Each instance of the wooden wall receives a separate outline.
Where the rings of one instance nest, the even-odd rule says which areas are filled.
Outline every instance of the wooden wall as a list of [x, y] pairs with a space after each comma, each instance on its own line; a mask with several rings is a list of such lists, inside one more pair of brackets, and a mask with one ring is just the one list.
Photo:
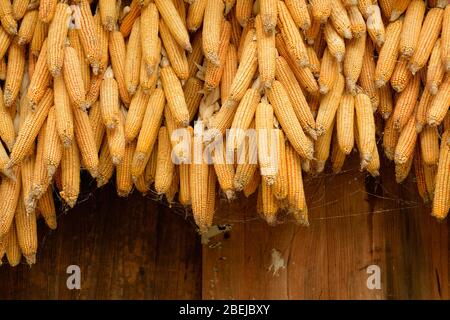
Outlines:
[[[380, 179], [369, 178], [357, 170], [357, 159], [352, 159], [342, 174], [308, 178], [305, 182], [310, 210], [310, 224], [308, 228], [296, 226], [290, 217], [282, 216], [280, 226], [269, 227], [255, 215], [255, 197], [228, 204], [222, 201], [218, 209], [216, 223], [229, 226], [230, 230], [209, 238], [209, 242], [202, 245], [189, 214], [180, 209], [172, 210], [136, 193], [127, 199], [118, 199], [112, 185], [97, 191], [74, 209], [60, 215], [58, 229], [52, 232], [40, 225], [40, 247], [36, 265], [31, 268], [24, 264], [12, 270], [8, 265], [0, 267], [0, 299], [269, 299], [449, 299], [449, 249], [448, 222], [438, 223], [429, 216], [429, 208], [420, 202], [412, 178], [398, 186], [393, 180], [393, 169], [385, 164]], [[82, 275], [81, 290], [68, 290], [66, 286], [66, 267], [72, 264], [80, 265]], [[367, 267], [371, 265], [378, 265], [381, 271], [381, 290], [369, 290], [366, 284], [368, 276]]]

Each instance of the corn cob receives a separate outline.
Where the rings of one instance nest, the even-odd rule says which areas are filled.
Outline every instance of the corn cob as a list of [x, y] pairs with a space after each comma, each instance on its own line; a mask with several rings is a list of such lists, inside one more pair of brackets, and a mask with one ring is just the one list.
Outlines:
[[427, 70], [426, 81], [426, 86], [432, 95], [437, 95], [438, 89], [442, 82], [444, 76], [445, 70], [443, 65], [441, 61], [441, 39], [438, 39], [434, 45], [429, 61]]
[[12, 12], [13, 18], [17, 21], [21, 20], [24, 16], [27, 11], [27, 7], [29, 6], [30, 2], [30, 0], [14, 0], [16, 1], [12, 1]]
[[410, 61], [409, 68], [414, 75], [418, 71], [425, 66], [431, 54], [434, 45], [440, 33], [442, 25], [443, 14], [444, 10], [438, 8], [434, 8], [429, 10], [424, 20], [417, 43], [417, 48], [414, 53], [411, 57]]
[[45, 131], [45, 135], [44, 139], [45, 143], [43, 153], [43, 157], [44, 163], [47, 169], [47, 173], [49, 178], [51, 179], [56, 171], [57, 167], [58, 167], [61, 160], [62, 154], [62, 145], [58, 135], [56, 123], [56, 114], [55, 107], [52, 107], [49, 111], [47, 119], [47, 123]]
[[[33, 35], [30, 45], [30, 50], [32, 54], [33, 55], [37, 57], [38, 57], [40, 52], [42, 49], [43, 44], [46, 38], [48, 30], [47, 26], [42, 20], [38, 19]], [[2, 30], [4, 33], [3, 29]], [[1, 31], [0, 34], [2, 33]]]
[[340, 73], [331, 90], [321, 99], [316, 120], [317, 132], [317, 136], [320, 136], [324, 134], [332, 124], [336, 114], [339, 104], [339, 102], [344, 91], [344, 78]]
[[219, 65], [219, 48], [221, 44], [220, 40], [221, 28], [223, 18], [224, 4], [222, 0], [209, 0], [206, 6], [204, 14], [203, 37], [202, 36], [203, 44], [203, 51], [205, 56], [209, 62], [215, 65]]
[[416, 143], [417, 137], [417, 133], [415, 129], [415, 117], [411, 116], [404, 128], [401, 131], [397, 145], [395, 149], [395, 164], [402, 164], [406, 163], [408, 159], [413, 157], [414, 148]]
[[400, 132], [399, 131], [394, 129], [394, 124], [393, 117], [389, 117], [386, 121], [384, 129], [383, 140], [383, 144], [384, 150], [386, 157], [390, 160], [394, 160], [395, 150], [399, 136]]
[[65, 44], [69, 26], [69, 22], [71, 15], [71, 9], [67, 4], [63, 3], [59, 3], [56, 7], [54, 17], [51, 22], [49, 27], [48, 34], [47, 47], [48, 45], [47, 54], [47, 65], [51, 74], [55, 77], [60, 75], [61, 73], [64, 60]]
[[108, 69], [105, 73], [104, 78], [101, 85], [100, 92], [100, 104], [101, 112], [104, 124], [106, 128], [111, 130], [115, 129], [118, 124], [119, 120], [119, 116], [120, 108], [118, 86], [113, 74], [112, 69]]
[[202, 65], [203, 56], [202, 43], [202, 32], [198, 31], [194, 36], [192, 42], [192, 50], [187, 56], [188, 63], [189, 69], [189, 78], [194, 77], [197, 73], [198, 69], [197, 67], [198, 65]]
[[125, 138], [127, 142], [131, 142], [137, 137], [139, 133], [150, 96], [144, 93], [142, 89], [138, 89], [137, 93], [133, 96], [128, 112], [125, 123]]
[[98, 6], [99, 6], [100, 13], [102, 25], [104, 26], [106, 30], [111, 31], [113, 31], [116, 25], [118, 17], [117, 18], [116, 4], [114, 0], [99, 0]]
[[64, 148], [62, 157], [61, 162], [61, 168], [62, 190], [60, 191], [60, 195], [69, 206], [72, 207], [74, 206], [77, 200], [79, 194], [80, 182], [80, 155], [77, 144], [74, 141], [69, 148]]
[[61, 142], [64, 147], [69, 147], [72, 142], [73, 138], [73, 119], [72, 110], [70, 105], [70, 101], [64, 81], [62, 76], [58, 76], [53, 79], [54, 99], [55, 115], [57, 131]]
[[96, 178], [97, 182], [97, 187], [99, 188], [108, 183], [112, 176], [114, 171], [114, 165], [110, 154], [109, 149], [108, 141], [104, 141], [101, 147], [99, 159], [99, 164], [98, 173]]
[[332, 144], [331, 158], [332, 168], [333, 173], [340, 173], [343, 167], [345, 161], [346, 155], [342, 150], [338, 143], [336, 138], [334, 137]]
[[188, 14], [186, 22], [187, 22], [187, 27], [190, 32], [194, 32], [198, 30], [201, 26], [203, 22], [205, 10], [206, 7], [208, 2], [207, 0], [196, 0], [191, 4], [189, 5]]
[[5, 106], [2, 91], [0, 87], [0, 136], [1, 140], [5, 143], [8, 149], [11, 150], [14, 144], [16, 138], [15, 133], [13, 121], [8, 109]]
[[203, 86], [203, 82], [196, 78], [189, 78], [185, 84], [183, 90], [185, 99], [189, 114], [189, 122], [191, 122], [197, 112], [198, 108], [199, 108], [200, 102], [203, 96], [202, 91]]
[[301, 159], [294, 149], [290, 144], [286, 144], [286, 168], [288, 180], [288, 192], [287, 196], [288, 208], [289, 212], [293, 215], [296, 220], [296, 222], [302, 225], [309, 225], [308, 219], [307, 208], [304, 191], [302, 175]]
[[366, 95], [362, 93], [358, 93], [355, 98], [356, 122], [357, 127], [359, 135], [359, 141], [361, 157], [361, 167], [364, 168], [371, 162], [372, 158], [373, 150], [376, 146], [375, 133], [375, 124], [372, 107], [371, 108], [370, 98]]
[[17, 234], [17, 239], [21, 250], [26, 260], [29, 265], [36, 263], [36, 255], [38, 243], [37, 235], [37, 231], [36, 216], [35, 212], [27, 213], [23, 201], [18, 201], [17, 207], [14, 220]]
[[331, 12], [330, 16], [332, 24], [338, 33], [343, 37], [347, 39], [351, 39], [352, 37], [351, 25], [349, 17], [345, 8], [341, 0], [337, 0], [339, 1], [334, 1], [331, 7]]
[[70, 27], [67, 34], [68, 44], [76, 50], [78, 58], [81, 68], [81, 74], [83, 81], [85, 89], [90, 87], [90, 82], [91, 74], [90, 67], [89, 63], [85, 57], [85, 54], [80, 41], [79, 36], [78, 30]]
[[431, 102], [427, 111], [427, 123], [431, 126], [436, 126], [441, 123], [448, 112], [448, 107], [450, 104], [450, 75], [447, 74], [445, 78], [436, 95], [432, 98]]
[[112, 67], [115, 79], [116, 79], [118, 86], [120, 97], [124, 103], [129, 104], [130, 102], [130, 95], [129, 95], [125, 80], [126, 49], [125, 43], [124, 39], [122, 35], [119, 31], [111, 31], [109, 38], [109, 44], [108, 44]]
[[398, 20], [389, 24], [386, 29], [386, 40], [380, 51], [379, 56], [376, 67], [375, 74], [375, 84], [377, 88], [384, 86], [390, 79], [392, 75], [394, 69], [398, 54], [398, 50], [401, 32], [403, 23], [402, 20]]
[[129, 7], [129, 11], [124, 18], [123, 18], [119, 29], [123, 37], [128, 37], [131, 31], [133, 25], [135, 21], [140, 15], [141, 10], [141, 6], [139, 2], [139, 0], [133, 0], [130, 5]]
[[213, 90], [218, 87], [220, 82], [225, 65], [229, 44], [231, 33], [231, 26], [226, 20], [222, 20], [222, 24], [220, 38], [220, 45], [218, 51], [218, 60], [220, 64], [216, 65], [207, 60], [206, 66], [205, 77], [205, 87], [207, 91]]
[[45, 23], [50, 23], [52, 20], [54, 16], [56, 9], [57, 4], [57, 0], [43, 0], [39, 2], [39, 19]]
[[409, 58], [413, 55], [417, 47], [418, 42], [426, 7], [425, 6], [425, 2], [420, 0], [413, 0], [409, 5], [406, 12], [404, 21], [404, 25], [400, 37], [400, 43], [399, 48], [400, 52], [404, 57]]
[[385, 41], [386, 37], [385, 30], [381, 15], [380, 9], [378, 5], [369, 5], [366, 10], [368, 15], [367, 22], [367, 31], [370, 37], [379, 47], [383, 45]]
[[124, 70], [124, 78], [126, 87], [129, 94], [131, 96], [135, 94], [140, 78], [140, 65], [142, 53], [141, 46], [140, 33], [140, 19], [138, 18], [134, 23], [127, 46], [125, 63]]
[[28, 11], [23, 18], [18, 31], [18, 39], [17, 41], [19, 45], [24, 45], [28, 43], [32, 40], [34, 30], [37, 23], [38, 17], [38, 11], [36, 10], [31, 10], [33, 11]]
[[315, 19], [313, 19], [312, 14], [311, 7], [309, 4], [308, 9], [309, 15], [311, 18], [311, 24], [310, 28], [304, 31], [305, 37], [306, 42], [310, 45], [315, 44], [316, 42], [316, 38], [320, 35], [322, 34], [322, 25], [320, 21]]
[[328, 0], [310, 0], [309, 2], [312, 8], [312, 16], [314, 20], [318, 20], [319, 21], [323, 24], [328, 21], [327, 20], [330, 15], [331, 15], [332, 5], [332, 1]]
[[410, 72], [408, 68], [408, 64], [409, 62], [405, 58], [401, 57], [397, 63], [390, 80], [391, 85], [393, 89], [397, 92], [401, 92], [406, 88], [412, 77], [412, 73]]
[[85, 97], [86, 97], [86, 93], [80, 71], [81, 68], [77, 53], [73, 47], [66, 46], [65, 49], [64, 57], [63, 76], [64, 80], [70, 100], [75, 107], [84, 110], [88, 108]]
[[420, 148], [418, 147], [415, 152], [413, 163], [414, 167], [415, 176], [417, 187], [418, 192], [424, 203], [427, 203], [430, 199], [427, 191], [425, 177], [424, 167], [421, 156], [420, 155]]
[[351, 25], [350, 26], [353, 38], [358, 38], [365, 34], [366, 32], [366, 24], [364, 19], [362, 15], [357, 6], [351, 6], [347, 8], [349, 20]]
[[46, 224], [50, 229], [55, 230], [57, 226], [56, 211], [52, 192], [52, 188], [49, 187], [47, 190], [38, 201], [37, 206], [39, 211], [41, 215], [44, 219]]
[[282, 127], [288, 139], [292, 144], [294, 149], [299, 153], [301, 157], [308, 159], [313, 159], [313, 142], [307, 138], [304, 134], [300, 124], [297, 119], [291, 103], [290, 103], [288, 95], [285, 88], [280, 82], [274, 81], [272, 88], [265, 91], [274, 109], [276, 116]]
[[261, 178], [259, 172], [256, 170], [253, 175], [251, 179], [246, 185], [243, 190], [243, 192], [246, 198], [247, 198], [254, 193], [255, 193], [258, 188], [259, 187]]
[[80, 41], [82, 45], [85, 52], [86, 57], [90, 64], [94, 75], [98, 74], [100, 67], [101, 54], [101, 50], [98, 45], [99, 43], [99, 37], [98, 30], [96, 27], [96, 23], [93, 16], [92, 16], [88, 1], [86, 0], [80, 0], [78, 5], [79, 15], [75, 15], [79, 21], [76, 20], [75, 23], [80, 27], [79, 31]]
[[354, 121], [354, 98], [352, 95], [345, 93], [341, 97], [337, 111], [336, 118], [336, 127], [337, 139], [338, 145], [341, 151], [346, 155], [350, 154], [353, 148], [354, 142], [354, 137], [352, 128]]
[[230, 135], [233, 139], [233, 141], [230, 141], [230, 146], [236, 149], [239, 148], [244, 141], [246, 133], [246, 131], [249, 127], [255, 114], [260, 97], [257, 89], [249, 88], [246, 92], [244, 96], [236, 109], [236, 113], [232, 122], [231, 127]]
[[235, 14], [237, 19], [242, 27], [244, 27], [247, 25], [248, 21], [250, 18], [252, 13], [253, 1], [251, 0], [236, 0], [235, 10]]
[[18, 242], [17, 238], [16, 229], [14, 223], [13, 223], [9, 231], [5, 236], [7, 245], [6, 250], [6, 254], [8, 261], [9, 265], [13, 267], [17, 266], [20, 263], [22, 255], [21, 252]]
[[432, 215], [437, 218], [441, 220], [445, 218], [448, 214], [450, 207], [450, 179], [449, 172], [448, 168], [450, 167], [450, 146], [444, 142], [449, 138], [450, 131], [446, 130], [444, 133], [442, 138], [439, 162], [436, 175], [436, 183], [434, 197], [433, 202]]
[[134, 151], [135, 151], [136, 144], [135, 140], [125, 145], [125, 150], [124, 155], [122, 160], [116, 167], [116, 182], [117, 194], [122, 197], [128, 196], [131, 191], [133, 186], [133, 182], [131, 172], [131, 164]]
[[324, 171], [326, 161], [328, 160], [330, 153], [331, 144], [332, 140], [332, 133], [333, 135], [335, 121], [333, 121], [331, 125], [325, 132], [325, 133], [318, 137], [315, 142], [314, 149], [315, 152], [314, 157], [314, 162], [315, 172], [320, 173]]
[[8, 53], [8, 58], [6, 78], [4, 89], [4, 101], [6, 107], [10, 107], [15, 103], [18, 96], [24, 73], [25, 65], [25, 48], [13, 42], [10, 47]]
[[19, 166], [12, 169], [12, 173], [15, 179], [2, 179], [2, 182], [0, 184], [0, 194], [3, 200], [2, 203], [2, 209], [0, 212], [0, 240], [5, 236], [12, 225], [14, 216], [19, 199], [21, 186], [20, 170]]
[[330, 51], [326, 48], [322, 57], [321, 68], [319, 77], [318, 81], [320, 88], [319, 90], [321, 94], [326, 94], [332, 88], [335, 81], [339, 73], [339, 67], [338, 63], [335, 58], [331, 55]]
[[450, 72], [450, 8], [448, 5], [445, 7], [442, 25], [441, 42], [441, 56], [442, 62], [447, 73]]
[[360, 76], [362, 68], [364, 58], [365, 50], [366, 36], [364, 35], [358, 38], [349, 40], [347, 44], [346, 50], [346, 54], [344, 58], [344, 66], [343, 70], [346, 82], [347, 89], [351, 94], [356, 95], [356, 84]]
[[7, 32], [11, 35], [16, 35], [17, 33], [17, 23], [14, 19], [13, 15], [12, 14], [12, 6], [10, 0], [1, 0], [0, 3], [0, 20], [1, 24], [6, 31]]
[[192, 48], [189, 40], [189, 36], [185, 25], [184, 25], [182, 20], [174, 5], [171, 1], [159, 0], [154, 0], [155, 3], [162, 18], [174, 37], [178, 44], [186, 50], [191, 52]]
[[419, 94], [420, 82], [417, 74], [409, 83], [405, 90], [401, 92], [399, 96], [395, 105], [393, 114], [394, 128], [397, 130], [401, 130], [406, 123], [413, 114], [416, 103]]
[[424, 164], [429, 165], [436, 165], [438, 161], [439, 157], [439, 133], [436, 127], [431, 127], [427, 126], [420, 132], [420, 143], [421, 157], [423, 160]]

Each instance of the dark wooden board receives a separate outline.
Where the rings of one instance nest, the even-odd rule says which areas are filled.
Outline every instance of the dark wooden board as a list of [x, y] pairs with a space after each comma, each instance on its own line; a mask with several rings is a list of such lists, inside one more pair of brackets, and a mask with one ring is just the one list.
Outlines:
[[[209, 238], [209, 242], [202, 247], [191, 218], [179, 209], [174, 211], [136, 193], [127, 199], [118, 199], [112, 185], [97, 191], [87, 199], [59, 217], [57, 230], [50, 232], [40, 225], [40, 246], [36, 265], [31, 268], [24, 264], [12, 269], [7, 265], [0, 267], [0, 299], [254, 299], [449, 299], [449, 249], [448, 222], [438, 223], [429, 215], [429, 208], [420, 201], [412, 177], [400, 185], [395, 184], [393, 167], [385, 162], [381, 177], [374, 179], [358, 171], [358, 158], [352, 157], [340, 175], [327, 174], [317, 177], [305, 177], [305, 183], [310, 213], [310, 224], [308, 228], [295, 225], [290, 216], [282, 216], [279, 226], [269, 227], [255, 213], [255, 196], [228, 204], [221, 200], [216, 216], [216, 224], [231, 224], [231, 230]], [[72, 264], [80, 265], [82, 275], [82, 290], [68, 290], [66, 286], [66, 267]], [[381, 271], [381, 290], [367, 289], [367, 268], [371, 265], [378, 265]], [[283, 261], [285, 266], [276, 271], [270, 268], [273, 261]], [[273, 253], [280, 255], [281, 260], [272, 258]]]

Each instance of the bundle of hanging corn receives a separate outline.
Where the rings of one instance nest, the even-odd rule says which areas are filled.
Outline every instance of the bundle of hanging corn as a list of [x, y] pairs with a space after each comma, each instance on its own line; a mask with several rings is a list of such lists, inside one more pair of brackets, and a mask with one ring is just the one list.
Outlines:
[[333, 172], [338, 173], [355, 146], [361, 158], [361, 168], [375, 177], [380, 172], [380, 158], [376, 135], [382, 135], [384, 155], [395, 162], [396, 179], [400, 183], [407, 177], [413, 164], [419, 192], [423, 199], [432, 201], [432, 214], [439, 219], [445, 218], [450, 208], [450, 8], [447, 1], [397, 0], [255, 0], [134, 0], [128, 7], [115, 0], [57, 2], [53, 0], [0, 0], [0, 78], [3, 82], [0, 98], [0, 200], [0, 258], [6, 253], [10, 265], [17, 265], [23, 255], [29, 264], [34, 263], [37, 249], [36, 219], [42, 217], [50, 228], [56, 228], [54, 190], [70, 208], [76, 204], [80, 190], [80, 171], [85, 168], [101, 188], [114, 176], [118, 194], [125, 197], [135, 188], [144, 194], [151, 191], [192, 209], [194, 219], [202, 232], [213, 223], [217, 185], [226, 199], [233, 200], [239, 191], [247, 197], [258, 191], [257, 212], [272, 225], [281, 209], [291, 213], [299, 223], [308, 225], [308, 213], [302, 181], [302, 173], [319, 174], [330, 157]]

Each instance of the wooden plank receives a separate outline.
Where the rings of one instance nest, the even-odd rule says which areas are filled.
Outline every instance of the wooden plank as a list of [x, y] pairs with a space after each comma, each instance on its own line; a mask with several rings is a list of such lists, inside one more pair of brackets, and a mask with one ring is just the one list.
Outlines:
[[[117, 198], [113, 185], [109, 186], [96, 192], [88, 199], [59, 217], [57, 230], [52, 232], [40, 225], [40, 246], [36, 265], [30, 268], [25, 264], [13, 269], [6, 265], [0, 268], [0, 299], [185, 299], [201, 298], [201, 248], [199, 239], [191, 223], [182, 216], [176, 214], [166, 207], [140, 195], [136, 192], [127, 199]], [[66, 284], [66, 267], [72, 264], [80, 266], [82, 279], [81, 290], [68, 290]]]
[[[298, 227], [290, 223], [284, 223], [274, 228], [255, 218], [255, 198], [219, 208], [217, 223], [232, 223], [231, 231], [226, 234], [213, 237], [203, 251], [203, 298], [210, 299], [368, 299], [435, 298], [448, 299], [448, 235], [447, 224], [439, 224], [429, 216], [429, 209], [422, 205], [411, 180], [400, 186], [395, 183], [392, 166], [385, 164], [388, 168], [379, 179], [368, 178], [367, 174], [358, 172], [358, 157], [352, 157], [346, 165], [342, 174], [305, 179], [310, 211], [310, 228]], [[381, 271], [381, 290], [369, 290], [367, 286], [367, 268], [371, 265], [378, 265]], [[269, 269], [273, 262], [272, 253], [278, 251], [286, 266], [275, 273]]]

